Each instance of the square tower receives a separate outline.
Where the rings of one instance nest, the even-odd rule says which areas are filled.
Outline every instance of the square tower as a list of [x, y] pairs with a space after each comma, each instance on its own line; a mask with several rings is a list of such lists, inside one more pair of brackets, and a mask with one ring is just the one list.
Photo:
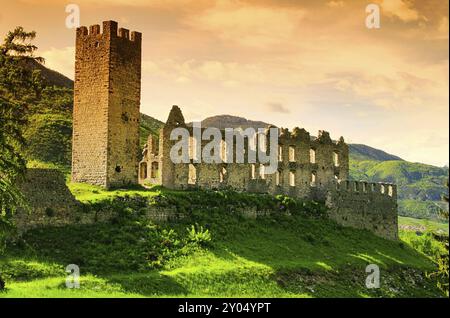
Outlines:
[[117, 21], [105, 21], [102, 33], [99, 25], [90, 26], [89, 30], [85, 27], [78, 28], [76, 35], [76, 52], [74, 94], [72, 163], [72, 181], [99, 185], [106, 188], [117, 187], [138, 183], [139, 126], [140, 112], [141, 68], [141, 33], [133, 32], [122, 28], [118, 29]]

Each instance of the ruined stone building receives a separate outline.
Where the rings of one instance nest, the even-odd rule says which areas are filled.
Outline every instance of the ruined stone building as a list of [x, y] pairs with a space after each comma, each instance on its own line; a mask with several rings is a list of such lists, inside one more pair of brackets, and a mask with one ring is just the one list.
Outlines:
[[[157, 184], [173, 189], [231, 189], [256, 193], [283, 194], [298, 198], [313, 199], [325, 201], [329, 209], [329, 216], [339, 223], [348, 226], [367, 229], [381, 236], [393, 239], [398, 237], [397, 222], [397, 190], [395, 185], [388, 183], [372, 183], [361, 181], [349, 181], [349, 149], [342, 136], [337, 142], [332, 140], [328, 132], [320, 130], [317, 137], [312, 137], [306, 130], [297, 127], [290, 131], [286, 129], [279, 129], [278, 170], [272, 174], [265, 174], [263, 165], [256, 163], [248, 163], [246, 155], [244, 163], [195, 163], [193, 156], [193, 128], [186, 124], [180, 108], [174, 105], [157, 139], [151, 135], [143, 152], [143, 158], [139, 165], [139, 175], [140, 183]], [[170, 140], [170, 133], [177, 127], [187, 128], [192, 139], [189, 143], [190, 163], [173, 163], [169, 155], [172, 147], [178, 140]], [[202, 148], [210, 141], [202, 141]], [[235, 148], [232, 156], [236, 156]]]
[[[266, 174], [264, 166], [256, 163], [196, 163], [192, 158], [193, 143], [190, 142], [190, 163], [173, 163], [170, 157], [170, 150], [177, 141], [169, 139], [173, 128], [185, 127], [192, 137], [193, 128], [187, 126], [179, 106], [173, 107], [164, 126], [160, 131], [159, 138], [149, 137], [142, 158], [138, 158], [139, 140], [139, 121], [141, 62], [141, 34], [118, 28], [116, 22], [108, 21], [103, 23], [103, 32], [98, 25], [77, 28], [73, 129], [73, 151], [72, 178], [74, 182], [84, 182], [109, 188], [132, 184], [158, 184], [171, 189], [218, 189], [225, 188], [256, 193], [284, 194], [300, 198], [324, 200], [329, 208], [329, 217], [343, 225], [366, 229], [386, 238], [394, 239], [398, 238], [397, 213], [397, 197], [396, 186], [392, 184], [349, 181], [349, 149], [343, 138], [333, 141], [327, 131], [319, 131], [318, 137], [312, 137], [305, 129], [295, 128], [291, 131], [284, 129], [279, 129], [278, 168], [274, 174]], [[202, 148], [210, 141], [201, 141]]]
[[[349, 149], [342, 136], [337, 142], [331, 140], [329, 133], [325, 131], [320, 131], [317, 138], [312, 137], [305, 129], [295, 128], [291, 132], [287, 129], [280, 129], [278, 140], [278, 168], [276, 173], [270, 174], [265, 174], [264, 165], [257, 163], [248, 163], [246, 154], [244, 150], [244, 163], [227, 163], [223, 162], [219, 163], [195, 163], [194, 156], [193, 128], [186, 125], [181, 111], [178, 106], [174, 106], [165, 125], [161, 130], [158, 144], [153, 136], [148, 136], [148, 142], [143, 154], [143, 159], [140, 163], [140, 183], [160, 184], [166, 187], [176, 189], [183, 189], [196, 187], [213, 189], [222, 188], [231, 188], [242, 191], [280, 193], [298, 197], [310, 197], [315, 189], [326, 189], [338, 180], [344, 180], [348, 178]], [[177, 141], [169, 139], [172, 130], [179, 127], [185, 127], [190, 133], [190, 164], [174, 164], [169, 156], [170, 150]], [[224, 158], [224, 147], [222, 147], [220, 157]], [[232, 158], [236, 158], [236, 147]], [[202, 141], [202, 148], [208, 141]], [[225, 139], [221, 140], [225, 146]], [[226, 134], [222, 132], [223, 138]], [[246, 143], [248, 149], [248, 139]]]

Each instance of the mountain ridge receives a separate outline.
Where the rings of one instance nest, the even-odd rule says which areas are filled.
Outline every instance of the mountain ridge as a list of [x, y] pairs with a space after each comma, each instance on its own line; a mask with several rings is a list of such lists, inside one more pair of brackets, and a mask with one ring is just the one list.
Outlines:
[[[245, 129], [250, 127], [255, 129], [260, 128], [266, 128], [270, 126], [278, 127], [277, 126], [263, 121], [255, 121], [243, 117], [225, 114], [221, 115], [217, 115], [205, 118], [201, 122], [202, 127], [215, 127], [219, 129], [232, 128], [240, 128]], [[367, 160], [383, 161], [396, 160], [404, 161], [403, 159], [395, 155], [390, 154], [382, 150], [368, 146], [364, 144], [349, 144], [350, 156], [351, 159], [360, 161]], [[186, 124], [192, 127], [192, 121]]]
[[24, 61], [25, 67], [34, 70], [39, 70], [41, 73], [41, 77], [45, 79], [47, 85], [54, 86], [63, 87], [73, 89], [74, 81], [62, 74], [49, 68], [42, 64], [32, 59], [28, 59]]

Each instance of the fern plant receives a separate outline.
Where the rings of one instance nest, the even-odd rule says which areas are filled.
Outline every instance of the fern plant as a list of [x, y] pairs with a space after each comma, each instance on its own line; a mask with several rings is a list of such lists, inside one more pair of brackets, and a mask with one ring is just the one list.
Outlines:
[[189, 242], [202, 246], [208, 246], [212, 239], [209, 229], [204, 229], [203, 226], [199, 226], [198, 224], [195, 225], [191, 225], [190, 229], [188, 226], [187, 231], [188, 233], [187, 238]]

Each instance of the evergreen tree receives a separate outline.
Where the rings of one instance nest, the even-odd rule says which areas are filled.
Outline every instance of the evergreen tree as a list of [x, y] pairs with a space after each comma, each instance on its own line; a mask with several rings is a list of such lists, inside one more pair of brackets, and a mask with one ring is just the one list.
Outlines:
[[36, 32], [26, 32], [22, 27], [18, 27], [13, 31], [9, 32], [0, 48], [0, 251], [2, 250], [8, 231], [11, 227], [10, 217], [18, 206], [24, 205], [24, 200], [17, 187], [17, 183], [25, 173], [26, 163], [22, 153], [22, 148], [25, 143], [22, 132], [26, 124], [27, 106], [36, 101], [42, 88], [42, 83], [39, 72], [25, 66], [30, 62], [43, 62], [42, 58], [33, 56], [37, 48], [30, 43], [36, 36]]

